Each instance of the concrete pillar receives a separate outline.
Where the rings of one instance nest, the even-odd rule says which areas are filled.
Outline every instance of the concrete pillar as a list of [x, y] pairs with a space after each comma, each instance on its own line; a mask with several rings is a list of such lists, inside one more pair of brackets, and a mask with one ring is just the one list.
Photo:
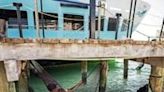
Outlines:
[[7, 83], [10, 85], [8, 85], [9, 91], [6, 92], [18, 92], [16, 90], [16, 86], [15, 82], [11, 82]]
[[123, 71], [124, 75], [124, 79], [128, 79], [128, 60], [126, 59], [124, 59], [124, 73]]
[[100, 68], [100, 73], [99, 86], [99, 92], [105, 92], [106, 90], [107, 79], [108, 69], [108, 62], [106, 61], [101, 61]]
[[0, 61], [0, 92], [16, 92], [15, 87], [15, 83], [13, 82], [8, 82], [5, 69], [4, 62], [2, 61]]
[[81, 67], [82, 79], [83, 84], [86, 84], [87, 82], [87, 61], [82, 61], [81, 63]]
[[5, 19], [1, 19], [0, 17], [0, 38], [7, 36], [6, 35], [6, 20]]
[[155, 66], [152, 66], [151, 71], [150, 80], [149, 81], [150, 87], [152, 91], [153, 92], [162, 92], [163, 84], [163, 68]]
[[27, 62], [29, 61], [26, 61], [21, 63], [22, 65], [22, 70], [18, 81], [16, 82], [17, 92], [29, 92], [28, 89], [28, 73], [27, 75], [28, 69], [27, 65], [28, 63]]
[[7, 60], [2, 62], [0, 62], [0, 92], [28, 92], [28, 85], [27, 74], [26, 70], [22, 71], [20, 75], [19, 71], [21, 70], [21, 66], [23, 65], [20, 61], [12, 60]]
[[0, 61], [0, 92], [8, 92], [8, 84], [6, 75], [3, 61]]

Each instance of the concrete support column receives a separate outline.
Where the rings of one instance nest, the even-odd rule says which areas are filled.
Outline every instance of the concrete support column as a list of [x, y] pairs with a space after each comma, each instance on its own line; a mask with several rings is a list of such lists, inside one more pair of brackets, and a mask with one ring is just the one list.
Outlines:
[[[0, 82], [1, 80], [3, 84], [1, 85], [3, 85], [1, 88], [0, 86], [0, 92], [28, 92], [28, 85], [26, 72], [24, 67], [26, 66], [25, 64], [20, 61], [12, 60], [5, 60], [4, 62], [0, 62], [0, 74], [2, 78], [0, 78]], [[5, 90], [3, 91], [1, 91], [1, 90]]]
[[18, 81], [16, 82], [17, 92], [29, 92], [28, 89], [28, 76], [27, 71], [28, 73], [28, 66], [27, 68], [28, 61], [25, 61], [20, 64], [22, 64], [21, 67], [22, 65], [21, 70], [22, 70]]
[[126, 59], [124, 59], [124, 73], [123, 71], [124, 75], [124, 79], [128, 79], [128, 60]]
[[149, 82], [151, 90], [153, 91], [151, 92], [162, 92], [163, 84], [163, 68], [155, 66], [152, 66], [150, 78]]
[[8, 92], [8, 85], [7, 78], [4, 66], [4, 62], [2, 61], [0, 61], [0, 92]]
[[101, 61], [100, 68], [100, 73], [99, 86], [99, 92], [105, 92], [106, 90], [107, 79], [108, 69], [108, 62], [106, 61]]
[[6, 74], [5, 66], [3, 61], [0, 61], [0, 92], [16, 92], [15, 85], [15, 83], [13, 82], [8, 82]]
[[6, 20], [1, 18], [0, 19], [0, 38], [6, 37]]
[[86, 84], [87, 82], [87, 61], [82, 61], [81, 63], [81, 67], [82, 79], [83, 84]]

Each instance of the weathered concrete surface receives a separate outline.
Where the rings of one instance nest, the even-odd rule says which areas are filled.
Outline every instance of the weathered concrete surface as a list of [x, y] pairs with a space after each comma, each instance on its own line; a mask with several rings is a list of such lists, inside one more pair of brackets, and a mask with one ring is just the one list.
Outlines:
[[41, 59], [47, 59], [66, 60], [106, 60], [110, 58], [116, 58], [114, 57], [121, 58], [130, 59], [134, 58], [153, 57], [164, 57], [164, 43], [162, 42], [150, 42], [142, 41], [122, 40], [117, 41], [105, 40], [49, 40], [51, 39], [40, 40], [34, 39], [36, 40], [12, 39], [0, 39], [0, 60], [14, 60], [12, 59], [18, 60], [22, 60]]
[[148, 57], [146, 58], [141, 58], [133, 59], [134, 61], [141, 62], [155, 66], [161, 67], [164, 68], [164, 57]]

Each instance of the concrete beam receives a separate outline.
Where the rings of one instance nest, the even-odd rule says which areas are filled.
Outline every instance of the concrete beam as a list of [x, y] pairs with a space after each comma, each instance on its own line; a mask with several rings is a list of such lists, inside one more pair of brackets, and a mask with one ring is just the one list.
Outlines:
[[164, 68], [164, 57], [149, 57], [145, 58], [142, 58], [132, 59], [137, 62], [141, 62], [155, 66], [156, 66]]
[[35, 39], [35, 40], [15, 39], [1, 39], [0, 48], [0, 52], [4, 52], [0, 54], [0, 60], [6, 60], [10, 59], [21, 60], [43, 59], [70, 60], [108, 60], [111, 58], [120, 58], [131, 59], [135, 58], [152, 57], [164, 57], [164, 43], [160, 42], [152, 42], [140, 41], [124, 40], [120, 41], [104, 40], [48, 40], [50, 39], [39, 40]]

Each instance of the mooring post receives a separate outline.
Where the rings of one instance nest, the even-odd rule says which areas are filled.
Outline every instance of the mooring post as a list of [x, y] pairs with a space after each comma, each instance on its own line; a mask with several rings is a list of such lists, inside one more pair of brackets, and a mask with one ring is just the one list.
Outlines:
[[150, 87], [152, 91], [153, 92], [162, 92], [163, 88], [162, 90], [163, 86], [163, 68], [155, 66], [152, 66], [151, 69], [151, 73], [149, 83]]
[[105, 92], [106, 90], [107, 79], [108, 69], [108, 62], [106, 61], [101, 61], [100, 66], [100, 73], [99, 86], [99, 92]]
[[82, 61], [81, 63], [81, 67], [82, 79], [83, 84], [87, 84], [87, 61]]
[[124, 75], [124, 79], [128, 79], [128, 62], [130, 62], [126, 59], [124, 59], [124, 73], [123, 71]]

